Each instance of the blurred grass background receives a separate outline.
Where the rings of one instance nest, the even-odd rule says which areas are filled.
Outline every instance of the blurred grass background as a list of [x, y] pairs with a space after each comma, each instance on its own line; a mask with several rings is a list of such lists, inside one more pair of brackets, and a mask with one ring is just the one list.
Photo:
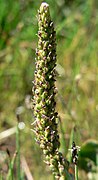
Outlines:
[[[50, 5], [51, 17], [54, 22], [57, 34], [57, 69], [58, 73], [56, 85], [58, 89], [58, 93], [56, 98], [58, 111], [61, 118], [62, 126], [67, 148], [69, 143], [71, 131], [75, 126], [75, 137], [76, 143], [80, 146], [85, 140], [92, 139], [98, 140], [98, 2], [94, 0], [45, 0]], [[0, 131], [1, 132], [16, 125], [17, 121], [16, 116], [18, 110], [20, 114], [20, 121], [24, 122], [26, 126], [20, 133], [21, 153], [25, 156], [31, 171], [35, 180], [42, 179], [52, 179], [50, 171], [43, 162], [43, 157], [38, 145], [35, 142], [35, 135], [29, 130], [33, 128], [30, 124], [34, 121], [31, 109], [30, 110], [32, 93], [32, 81], [34, 77], [35, 61], [35, 49], [37, 46], [37, 29], [38, 31], [37, 22], [37, 11], [42, 1], [31, 0], [25, 1], [27, 0], [0, 0], [0, 122], [1, 126]], [[7, 146], [13, 152], [12, 146], [15, 146], [15, 137], [13, 136], [9, 142], [6, 138], [5, 145], [0, 144], [0, 150], [6, 150], [3, 146]], [[64, 144], [60, 126], [59, 127], [61, 142], [61, 151], [65, 152], [66, 148]]]

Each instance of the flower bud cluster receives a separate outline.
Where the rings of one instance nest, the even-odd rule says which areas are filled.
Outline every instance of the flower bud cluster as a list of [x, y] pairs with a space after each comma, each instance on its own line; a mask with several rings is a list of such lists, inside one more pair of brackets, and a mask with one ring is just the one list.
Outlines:
[[61, 153], [58, 150], [60, 145], [58, 132], [57, 127], [57, 122], [58, 114], [55, 109], [56, 105], [55, 98], [56, 90], [55, 83], [55, 79], [56, 53], [56, 32], [55, 32], [53, 23], [50, 16], [49, 9], [49, 5], [46, 3], [42, 3], [38, 12], [38, 24], [39, 28], [38, 33], [38, 46], [36, 50], [36, 57], [37, 55], [36, 62], [36, 67], [34, 83], [33, 92], [33, 105], [34, 115], [36, 123], [35, 129], [38, 143], [39, 143], [42, 150], [46, 158], [46, 162], [50, 167], [54, 174], [56, 178], [56, 179], [60, 179], [61, 176], [63, 180], [64, 178], [65, 180], [65, 169], [68, 165], [67, 161], [63, 158]]

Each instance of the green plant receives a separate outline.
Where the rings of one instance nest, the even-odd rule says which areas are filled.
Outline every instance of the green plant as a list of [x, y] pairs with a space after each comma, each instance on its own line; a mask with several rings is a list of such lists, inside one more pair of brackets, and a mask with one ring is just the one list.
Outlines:
[[13, 156], [12, 161], [9, 156], [10, 163], [9, 164], [9, 168], [7, 178], [7, 180], [13, 179], [14, 175], [14, 166], [17, 154], [17, 151], [16, 151]]
[[33, 103], [34, 115], [36, 124], [35, 131], [37, 137], [37, 141], [40, 145], [41, 149], [42, 149], [46, 159], [46, 162], [50, 167], [56, 179], [70, 179], [71, 177], [69, 173], [68, 172], [68, 165], [69, 165], [68, 161], [64, 158], [62, 154], [59, 150], [60, 145], [58, 132], [57, 128], [58, 114], [55, 109], [56, 104], [55, 99], [56, 90], [55, 83], [56, 74], [55, 70], [56, 62], [56, 34], [54, 28], [53, 22], [51, 20], [49, 9], [49, 5], [46, 3], [42, 3], [38, 12], [38, 24], [39, 28], [38, 35], [38, 46], [36, 52], [37, 56], [36, 61], [36, 67], [34, 84], [33, 95]]

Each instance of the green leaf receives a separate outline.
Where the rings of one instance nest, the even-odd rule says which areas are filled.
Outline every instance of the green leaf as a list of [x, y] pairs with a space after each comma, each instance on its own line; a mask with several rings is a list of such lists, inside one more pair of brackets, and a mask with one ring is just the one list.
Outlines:
[[82, 146], [80, 151], [79, 154], [79, 166], [86, 171], [89, 171], [93, 168], [91, 167], [98, 166], [98, 141], [92, 140], [93, 139], [86, 141]]

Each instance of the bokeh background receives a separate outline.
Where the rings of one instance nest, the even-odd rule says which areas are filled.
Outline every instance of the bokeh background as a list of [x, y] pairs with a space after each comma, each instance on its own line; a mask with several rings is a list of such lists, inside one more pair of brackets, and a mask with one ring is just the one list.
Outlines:
[[[80, 146], [88, 139], [98, 140], [98, 1], [94, 0], [46, 0], [50, 7], [51, 16], [55, 26], [57, 37], [57, 80], [56, 84], [58, 91], [56, 98], [59, 115], [61, 119], [61, 124], [59, 121], [59, 129], [61, 144], [61, 151], [64, 153], [69, 146], [70, 137], [74, 128], [74, 137], [76, 144]], [[30, 125], [34, 120], [31, 108], [32, 88], [32, 80], [34, 79], [35, 61], [35, 51], [38, 39], [37, 34], [38, 29], [37, 22], [37, 12], [42, 1], [38, 0], [0, 0], [0, 132], [2, 132], [17, 125], [17, 120], [16, 115], [19, 114], [19, 121], [24, 123], [25, 127], [20, 132], [20, 148], [21, 154], [25, 156], [27, 162], [33, 177], [36, 180], [53, 179], [49, 170], [43, 162], [43, 157], [39, 147], [35, 141], [35, 135], [30, 129], [34, 128]], [[0, 140], [0, 151], [5, 152], [7, 147], [12, 155], [15, 149], [15, 135], [13, 135]], [[3, 171], [4, 177], [7, 171], [7, 167], [3, 166]], [[82, 172], [82, 178], [87, 179], [87, 173]], [[2, 166], [0, 164], [0, 170], [2, 170]]]

